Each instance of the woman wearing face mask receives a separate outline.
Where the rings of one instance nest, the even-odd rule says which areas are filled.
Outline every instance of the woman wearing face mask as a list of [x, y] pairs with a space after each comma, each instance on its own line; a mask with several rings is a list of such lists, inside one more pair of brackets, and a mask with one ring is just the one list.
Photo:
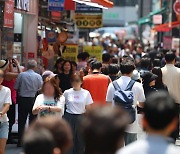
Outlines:
[[63, 93], [65, 90], [66, 90], [71, 88], [72, 86], [71, 87], [71, 83], [70, 79], [71, 81], [72, 71], [72, 65], [70, 61], [66, 60], [65, 60], [62, 66], [62, 72], [63, 73], [59, 74], [60, 83], [59, 85], [62, 90]]
[[4, 154], [6, 142], [7, 142], [9, 129], [9, 124], [8, 120], [9, 122], [7, 115], [7, 111], [8, 111], [11, 104], [12, 104], [11, 99], [11, 92], [9, 88], [2, 86], [2, 84], [4, 77], [4, 73], [1, 69], [0, 71], [0, 154]]
[[38, 95], [35, 102], [32, 113], [35, 115], [39, 114], [38, 115], [39, 117], [50, 116], [57, 116], [62, 117], [62, 116], [64, 112], [64, 108], [65, 100], [64, 96], [63, 96], [61, 91], [58, 86], [54, 77], [47, 77], [44, 82], [42, 88], [42, 94]]
[[80, 154], [84, 153], [84, 145], [82, 141], [81, 136], [79, 133], [79, 121], [78, 121], [81, 117], [91, 105], [93, 102], [92, 98], [89, 92], [90, 91], [84, 90], [86, 89], [81, 88], [81, 86], [83, 82], [83, 78], [78, 74], [73, 74], [72, 77], [71, 81], [73, 88], [70, 89], [65, 91], [64, 93], [65, 99], [66, 109], [64, 118], [65, 118], [70, 125], [72, 129], [73, 133], [73, 141], [74, 145], [72, 149], [70, 150], [69, 154]]

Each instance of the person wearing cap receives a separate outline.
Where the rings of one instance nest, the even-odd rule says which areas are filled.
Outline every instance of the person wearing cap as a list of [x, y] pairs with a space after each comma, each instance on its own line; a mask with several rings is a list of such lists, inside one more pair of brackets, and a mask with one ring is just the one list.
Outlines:
[[158, 91], [155, 87], [156, 80], [158, 77], [158, 76], [150, 72], [146, 72], [141, 76], [143, 80], [143, 85], [144, 91], [146, 98], [150, 93], [154, 92], [157, 92]]
[[25, 72], [19, 74], [14, 87], [18, 92], [19, 99], [18, 104], [18, 144], [18, 145], [16, 146], [21, 147], [22, 143], [22, 136], [24, 132], [26, 121], [29, 114], [29, 123], [31, 123], [35, 118], [35, 117], [32, 113], [32, 109], [34, 104], [36, 92], [41, 88], [42, 84], [42, 78], [39, 74], [35, 73], [35, 71], [37, 67], [37, 62], [34, 60], [29, 60], [28, 62], [27, 69], [29, 69]]
[[[13, 135], [11, 134], [12, 128], [15, 122], [15, 113], [16, 99], [16, 90], [14, 88], [15, 83], [18, 76], [22, 71], [22, 70], [19, 63], [16, 59], [8, 60], [9, 59], [5, 60], [0, 60], [0, 70], [1, 68], [4, 72], [4, 79], [2, 83], [3, 86], [8, 87], [11, 91], [11, 96], [12, 104], [9, 109], [7, 113], [7, 114], [9, 121], [9, 134], [7, 143], [14, 143], [11, 136]], [[16, 70], [18, 71], [15, 71]]]

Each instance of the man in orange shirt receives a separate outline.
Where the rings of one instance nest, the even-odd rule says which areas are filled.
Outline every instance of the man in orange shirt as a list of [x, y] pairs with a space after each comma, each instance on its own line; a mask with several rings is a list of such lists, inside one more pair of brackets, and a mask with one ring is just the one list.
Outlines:
[[105, 105], [106, 103], [106, 95], [108, 86], [111, 81], [111, 80], [108, 76], [101, 74], [102, 63], [98, 61], [95, 61], [91, 62], [90, 66], [92, 70], [92, 74], [88, 75], [83, 78], [83, 88], [89, 91], [90, 92], [94, 102], [94, 104]]

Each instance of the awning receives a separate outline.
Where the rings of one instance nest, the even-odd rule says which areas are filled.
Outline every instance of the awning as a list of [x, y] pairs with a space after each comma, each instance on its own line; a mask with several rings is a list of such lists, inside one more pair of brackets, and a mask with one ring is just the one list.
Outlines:
[[97, 7], [105, 9], [112, 8], [114, 5], [114, 3], [109, 0], [72, 0], [74, 1], [81, 4], [85, 4], [90, 6]]
[[166, 8], [164, 7], [159, 10], [152, 12], [145, 17], [139, 19], [138, 22], [139, 25], [146, 24], [146, 23], [150, 23], [151, 19], [151, 17], [157, 14], [163, 14], [166, 10]]
[[175, 28], [180, 27], [180, 21], [174, 21], [176, 22], [167, 23], [155, 26], [153, 29], [154, 30], [158, 32], [168, 32], [173, 28]]

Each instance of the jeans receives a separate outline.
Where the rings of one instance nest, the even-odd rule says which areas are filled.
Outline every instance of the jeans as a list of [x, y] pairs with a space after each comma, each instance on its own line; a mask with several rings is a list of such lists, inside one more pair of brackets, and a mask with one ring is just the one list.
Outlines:
[[126, 145], [130, 144], [131, 143], [132, 143], [137, 140], [137, 134], [135, 133], [129, 133], [125, 132], [124, 136], [125, 144]]
[[1, 122], [0, 125], [0, 138], [3, 139], [8, 139], [9, 125], [9, 123], [7, 122]]
[[29, 114], [29, 125], [34, 119], [35, 121], [36, 115], [35, 117], [32, 113], [32, 109], [34, 104], [35, 98], [27, 97], [19, 97], [18, 108], [18, 137], [19, 141], [18, 139], [18, 144], [21, 144], [22, 142], [22, 138], [25, 128], [26, 121]]

